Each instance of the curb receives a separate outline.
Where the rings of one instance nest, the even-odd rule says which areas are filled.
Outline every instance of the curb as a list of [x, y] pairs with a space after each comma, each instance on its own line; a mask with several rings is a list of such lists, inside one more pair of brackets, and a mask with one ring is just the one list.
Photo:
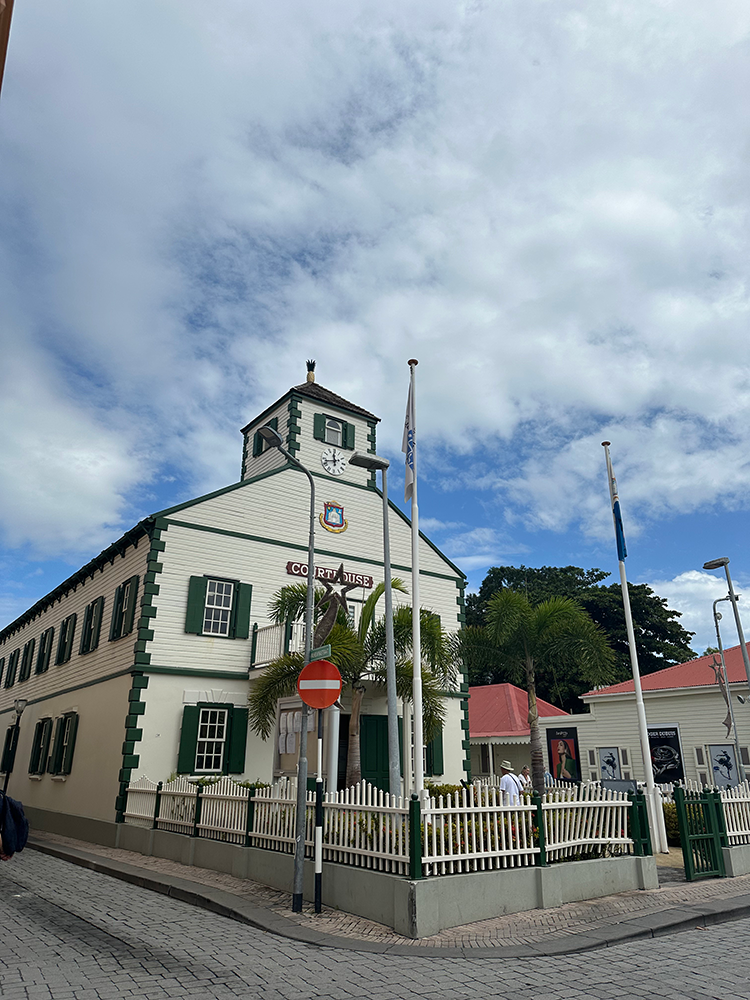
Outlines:
[[698, 905], [686, 904], [619, 921], [603, 922], [578, 933], [557, 935], [534, 944], [464, 947], [384, 944], [364, 939], [344, 938], [303, 926], [281, 915], [224, 890], [166, 874], [152, 874], [136, 866], [108, 859], [71, 847], [48, 844], [30, 837], [26, 846], [30, 849], [169, 897], [249, 925], [261, 931], [311, 945], [378, 954], [475, 958], [526, 958], [562, 956], [615, 946], [629, 941], [653, 938], [673, 933], [698, 929], [750, 916], [750, 893]]

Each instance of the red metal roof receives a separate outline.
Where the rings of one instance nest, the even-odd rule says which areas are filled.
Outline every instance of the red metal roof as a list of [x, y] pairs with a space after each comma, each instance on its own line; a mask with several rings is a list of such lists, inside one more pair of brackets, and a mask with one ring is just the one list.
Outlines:
[[[671, 690], [712, 685], [716, 683], [715, 675], [711, 666], [713, 653], [684, 663], [675, 665], [641, 677], [643, 691]], [[740, 645], [724, 650], [728, 678], [730, 683], [746, 682], [746, 675]], [[580, 697], [588, 699], [615, 694], [634, 692], [634, 680], [630, 680], [588, 692]]]
[[[469, 733], [471, 737], [529, 736], [528, 715], [528, 701], [526, 692], [510, 683], [476, 686], [469, 687]], [[539, 716], [569, 715], [565, 711], [541, 699], [537, 699], [537, 704]]]

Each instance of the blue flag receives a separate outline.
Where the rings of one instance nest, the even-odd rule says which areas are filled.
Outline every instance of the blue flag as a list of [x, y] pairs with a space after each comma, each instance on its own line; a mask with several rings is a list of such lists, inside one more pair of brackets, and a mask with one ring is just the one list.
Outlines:
[[627, 551], [620, 508], [619, 498], [616, 497], [613, 506], [613, 512], [615, 527], [616, 540], [618, 556], [618, 560], [624, 561], [627, 556]]

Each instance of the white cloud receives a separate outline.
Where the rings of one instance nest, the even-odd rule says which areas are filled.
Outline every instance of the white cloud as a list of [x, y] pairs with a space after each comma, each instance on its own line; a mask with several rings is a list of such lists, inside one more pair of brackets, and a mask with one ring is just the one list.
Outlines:
[[[483, 485], [504, 500], [506, 520], [558, 531], [575, 524], [596, 537], [610, 530], [601, 502], [604, 478], [600, 440], [611, 439], [629, 534], [645, 519], [710, 506], [744, 507], [750, 486], [750, 349], [747, 338], [748, 105], [725, 96], [745, 92], [750, 11], [729, 0], [656, 4], [644, 0], [582, 8], [576, 2], [406, 5], [393, 1], [270, 5], [227, 0], [218, 9], [192, 0], [102, 6], [94, 0], [43, 1], [17, 9], [3, 98], [0, 259], [9, 344], [27, 346], [30, 359], [3, 390], [10, 431], [0, 446], [10, 501], [0, 512], [11, 544], [33, 537], [58, 550], [80, 544], [88, 524], [102, 538], [128, 517], [128, 498], [164, 463], [182, 468], [195, 492], [217, 486], [237, 476], [237, 427], [303, 375], [303, 359], [317, 357], [320, 382], [382, 415], [381, 448], [399, 449], [409, 356], [418, 356], [419, 420], [425, 473], [438, 479], [442, 452], [477, 452], [469, 485]], [[466, 568], [497, 562], [507, 550], [501, 538], [451, 540]]]
[[[648, 581], [648, 585], [661, 597], [665, 598], [669, 607], [681, 612], [680, 624], [689, 631], [696, 633], [690, 645], [699, 655], [707, 646], [717, 646], [712, 607], [713, 601], [725, 597], [728, 591], [725, 578], [713, 574], [692, 569], [669, 580], [658, 580]], [[716, 607], [722, 617], [720, 624], [722, 642], [725, 649], [739, 644], [732, 610], [728, 601]], [[742, 587], [739, 581], [732, 580], [736, 591], [741, 593]], [[745, 618], [746, 613], [740, 600], [740, 617]]]

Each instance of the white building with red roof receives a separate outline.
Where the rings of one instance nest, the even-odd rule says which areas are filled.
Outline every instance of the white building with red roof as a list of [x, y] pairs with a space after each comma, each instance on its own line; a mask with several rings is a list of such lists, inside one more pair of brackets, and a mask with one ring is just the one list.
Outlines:
[[[493, 777], [499, 774], [500, 762], [507, 759], [512, 763], [517, 773], [525, 765], [530, 765], [530, 731], [528, 721], [528, 699], [525, 691], [509, 683], [469, 687], [469, 727], [471, 750], [471, 777]], [[541, 699], [536, 699], [540, 717], [570, 717], [565, 711]]]
[[[727, 702], [713, 654], [642, 676], [643, 697], [650, 736], [650, 747], [656, 781], [666, 782], [680, 777], [706, 784], [734, 784], [739, 770]], [[633, 679], [586, 693], [580, 697], [590, 712], [567, 716], [565, 725], [576, 729], [582, 780], [612, 777], [613, 760], [620, 779], [645, 780], [637, 723]], [[750, 696], [740, 645], [725, 650], [725, 659], [742, 763], [750, 771]], [[547, 729], [555, 724], [553, 720], [541, 719], [540, 724]], [[743, 705], [738, 699], [738, 694], [747, 700]]]

